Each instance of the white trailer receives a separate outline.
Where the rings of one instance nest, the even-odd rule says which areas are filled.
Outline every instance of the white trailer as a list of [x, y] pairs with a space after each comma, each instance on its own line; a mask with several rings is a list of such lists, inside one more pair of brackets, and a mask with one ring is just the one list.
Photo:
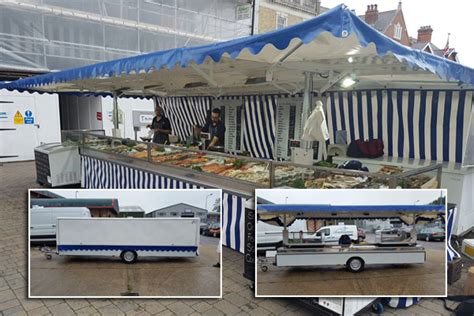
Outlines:
[[[415, 228], [416, 218], [421, 215], [446, 215], [446, 205], [329, 205], [307, 204], [287, 204], [283, 205], [271, 204], [261, 204], [256, 206], [259, 216], [263, 215], [268, 218], [279, 217], [284, 224], [282, 233], [283, 245], [276, 250], [274, 257], [274, 265], [281, 267], [310, 266], [324, 266], [345, 265], [350, 272], [362, 272], [366, 264], [423, 264], [426, 260], [426, 254], [424, 248], [416, 244], [416, 232]], [[411, 217], [413, 226], [410, 239], [405, 241], [386, 243], [359, 245], [347, 244], [340, 239], [341, 246], [327, 246], [315, 243], [296, 242], [290, 242], [286, 221], [289, 216], [301, 219], [315, 218], [320, 219], [335, 219], [384, 218]], [[264, 273], [268, 269], [267, 265], [269, 261], [268, 256], [258, 259], [259, 264]]]
[[198, 257], [200, 218], [77, 218], [57, 218], [57, 254], [65, 256], [107, 256], [120, 257], [124, 263], [134, 263], [138, 257]]
[[426, 254], [424, 248], [420, 246], [390, 247], [381, 247], [373, 245], [363, 246], [354, 245], [349, 247], [339, 246], [316, 248], [311, 247], [307, 248], [279, 248], [276, 253], [275, 258], [275, 265], [281, 267], [312, 266], [326, 266], [345, 265], [348, 270], [352, 272], [359, 272], [363, 270], [365, 265], [374, 264], [423, 264], [426, 260]]

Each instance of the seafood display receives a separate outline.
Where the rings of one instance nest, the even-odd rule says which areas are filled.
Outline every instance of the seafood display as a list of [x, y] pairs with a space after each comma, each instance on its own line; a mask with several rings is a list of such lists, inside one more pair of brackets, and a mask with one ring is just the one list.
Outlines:
[[[128, 139], [121, 139], [105, 137], [88, 137], [84, 144], [89, 148], [108, 153], [113, 153], [123, 155], [137, 159], [147, 160], [153, 163], [188, 169], [204, 173], [213, 174], [221, 177], [270, 186], [271, 163], [263, 160], [258, 161], [239, 156], [222, 155], [199, 151], [182, 146], [166, 146], [139, 142]], [[287, 163], [274, 163], [274, 180], [271, 187], [316, 188], [385, 188], [389, 186], [387, 177], [400, 175], [397, 181], [397, 187], [408, 188], [433, 187], [437, 185], [436, 179], [425, 174], [407, 177], [403, 177], [403, 171], [401, 167], [383, 165], [375, 175], [379, 173], [380, 177], [367, 174], [357, 175], [346, 174], [340, 169], [330, 169], [337, 168], [336, 164], [320, 161], [315, 164], [316, 168], [295, 166]]]

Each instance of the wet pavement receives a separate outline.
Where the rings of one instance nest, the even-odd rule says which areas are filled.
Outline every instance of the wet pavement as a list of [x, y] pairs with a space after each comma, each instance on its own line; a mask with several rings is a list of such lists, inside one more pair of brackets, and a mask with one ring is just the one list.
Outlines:
[[135, 264], [123, 264], [119, 258], [83, 257], [69, 257], [54, 255], [51, 260], [46, 260], [45, 255], [36, 248], [32, 249], [30, 253], [30, 296], [122, 296], [126, 295], [143, 296], [220, 296], [220, 270], [212, 265], [220, 260], [215, 246], [201, 245], [199, 249], [199, 256], [190, 258], [140, 258]]
[[416, 295], [431, 295], [436, 296], [445, 295], [445, 252], [441, 250], [426, 249], [427, 260], [424, 264], [402, 265], [369, 265], [362, 271], [358, 273], [348, 272], [343, 266], [331, 267], [310, 267], [292, 268], [269, 265], [267, 272], [262, 272], [259, 268], [257, 278], [257, 295], [321, 295], [325, 296], [332, 295], [403, 295], [409, 296]]

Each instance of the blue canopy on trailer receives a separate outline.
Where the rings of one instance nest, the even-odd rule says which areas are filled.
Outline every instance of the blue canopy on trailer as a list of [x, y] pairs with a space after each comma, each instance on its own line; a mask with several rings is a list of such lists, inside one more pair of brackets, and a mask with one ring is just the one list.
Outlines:
[[[213, 63], [219, 63], [223, 60], [243, 60], [267, 66], [275, 64], [280, 65], [282, 61], [302, 62], [318, 55], [311, 53], [328, 43], [328, 33], [338, 40], [338, 44], [329, 38], [330, 50], [321, 52], [322, 56], [346, 58], [352, 54], [356, 57], [362, 53], [362, 57], [367, 57], [369, 50], [363, 50], [371, 46], [370, 55], [383, 57], [388, 54], [395, 57], [399, 62], [407, 64], [413, 68], [426, 70], [444, 80], [474, 85], [474, 69], [467, 67], [444, 58], [405, 46], [387, 37], [368, 25], [344, 5], [340, 5], [319, 16], [296, 25], [268, 33], [245, 37], [223, 42], [193, 47], [185, 47], [114, 60], [77, 68], [35, 76], [0, 85], [0, 87], [12, 90], [26, 90], [44, 92], [59, 92], [102, 95], [118, 90], [125, 96], [147, 96], [156, 95], [154, 83], [158, 79], [145, 76], [154, 72], [170, 72], [170, 79], [180, 75], [180, 80], [184, 80], [181, 88], [192, 88], [188, 91], [200, 91], [203, 85], [185, 86], [201, 75], [218, 88], [224, 87], [217, 75], [219, 70], [222, 76], [236, 69], [236, 65], [229, 65], [230, 68], [217, 69], [215, 75], [209, 75], [208, 71], [200, 70], [200, 66]], [[166, 80], [158, 89], [162, 93], [176, 92], [166, 85]], [[128, 76], [140, 77], [144, 80], [125, 80]], [[250, 65], [247, 78], [255, 78]], [[310, 50], [298, 49], [309, 44], [313, 45]], [[107, 82], [106, 78], [116, 78], [115, 82]], [[191, 65], [189, 72], [182, 70]], [[288, 76], [284, 81], [291, 81]], [[229, 81], [228, 88], [233, 87]], [[299, 54], [293, 54], [297, 49]], [[280, 88], [282, 83], [276, 83]], [[328, 54], [332, 50], [334, 55]], [[354, 41], [349, 40], [355, 36]], [[389, 74], [390, 70], [384, 69]]]
[[339, 205], [317, 204], [261, 204], [256, 206], [259, 214], [285, 214], [296, 215], [302, 213], [309, 214], [324, 213], [322, 214], [333, 213], [381, 213], [377, 215], [383, 216], [383, 213], [403, 213], [407, 214], [412, 213], [418, 214], [429, 213], [445, 212], [447, 208], [443, 205]]

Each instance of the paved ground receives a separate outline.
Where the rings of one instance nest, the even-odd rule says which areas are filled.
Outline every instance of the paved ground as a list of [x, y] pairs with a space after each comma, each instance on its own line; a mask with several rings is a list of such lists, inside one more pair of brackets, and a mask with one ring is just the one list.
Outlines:
[[67, 257], [54, 255], [51, 260], [46, 260], [45, 255], [34, 246], [30, 252], [30, 296], [119, 296], [124, 295], [155, 296], [220, 296], [220, 270], [212, 265], [219, 261], [219, 255], [216, 251], [216, 246], [202, 245], [199, 248], [199, 256], [187, 258], [141, 258], [134, 264], [123, 264], [119, 258], [81, 257]]
[[[292, 300], [284, 299], [254, 299], [253, 292], [248, 289], [248, 282], [242, 277], [243, 267], [243, 259], [242, 255], [227, 249], [223, 249], [223, 299], [195, 299], [191, 300], [155, 299], [66, 299], [26, 299], [27, 283], [27, 250], [26, 236], [27, 188], [37, 187], [34, 182], [34, 163], [16, 163], [0, 165], [0, 254], [0, 315], [71, 315], [75, 314], [148, 315], [152, 314], [169, 315], [203, 314], [210, 315], [310, 315], [314, 314]], [[432, 299], [424, 299], [421, 303], [406, 310], [387, 309], [386, 315], [451, 315], [443, 307], [442, 300]], [[448, 304], [453, 307], [453, 302]]]

